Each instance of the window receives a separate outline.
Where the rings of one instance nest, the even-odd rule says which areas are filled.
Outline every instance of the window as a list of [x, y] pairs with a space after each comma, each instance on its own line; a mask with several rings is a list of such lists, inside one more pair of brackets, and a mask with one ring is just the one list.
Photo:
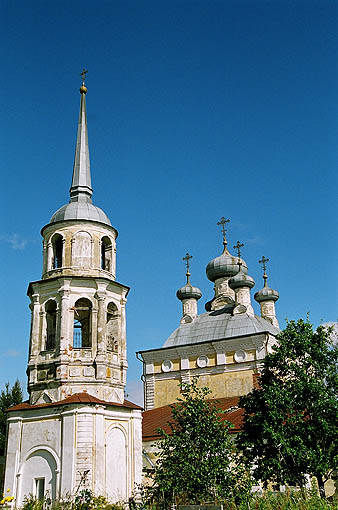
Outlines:
[[91, 313], [92, 305], [90, 301], [85, 298], [81, 298], [75, 303], [74, 312], [73, 344], [73, 347], [76, 348], [91, 347]]
[[57, 234], [53, 236], [52, 243], [53, 250], [52, 269], [62, 268], [63, 249], [63, 239], [61, 235]]
[[107, 325], [106, 329], [107, 339], [107, 349], [114, 352], [118, 352], [119, 326], [119, 316], [117, 306], [113, 303], [109, 303], [107, 309]]
[[35, 497], [40, 500], [44, 499], [45, 493], [45, 478], [36, 478], [35, 481]]
[[103, 269], [110, 272], [112, 271], [112, 244], [109, 238], [109, 237], [106, 236], [101, 239], [101, 269]]
[[56, 322], [57, 306], [55, 300], [51, 300], [47, 302], [45, 309], [46, 313], [47, 333], [46, 337], [46, 341], [45, 350], [54, 350], [56, 345]]

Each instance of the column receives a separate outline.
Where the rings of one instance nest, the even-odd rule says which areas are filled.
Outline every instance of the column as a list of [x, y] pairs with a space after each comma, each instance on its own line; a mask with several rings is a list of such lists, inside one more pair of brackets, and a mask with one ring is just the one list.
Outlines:
[[40, 309], [39, 294], [33, 294], [31, 297], [32, 324], [31, 335], [31, 345], [30, 358], [37, 356], [39, 352], [39, 333], [40, 313]]
[[69, 303], [70, 289], [59, 289], [59, 293], [61, 297], [61, 312], [60, 317], [61, 315], [60, 326], [60, 350], [61, 354], [66, 354], [68, 350], [70, 342], [69, 333]]
[[97, 331], [97, 354], [105, 354], [106, 350], [106, 316], [105, 303], [106, 293], [98, 292], [97, 291], [96, 295], [98, 302], [98, 308]]
[[99, 379], [106, 379], [107, 374], [107, 370], [106, 366], [107, 362], [106, 355], [106, 348], [105, 329], [106, 317], [105, 304], [106, 292], [101, 290], [96, 292], [96, 297], [98, 301], [97, 330], [97, 354], [95, 359], [97, 372], [96, 377]]

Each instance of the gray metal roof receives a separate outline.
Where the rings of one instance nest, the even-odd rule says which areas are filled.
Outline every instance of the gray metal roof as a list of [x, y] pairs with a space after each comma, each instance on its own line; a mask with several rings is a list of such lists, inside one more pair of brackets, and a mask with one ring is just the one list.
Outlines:
[[220, 310], [204, 313], [200, 315], [190, 323], [180, 325], [170, 336], [163, 345], [163, 348], [182, 345], [193, 344], [208, 341], [218, 340], [257, 333], [264, 332], [268, 332], [276, 336], [280, 331], [269, 322], [261, 317], [248, 315], [247, 313], [232, 315], [233, 306], [228, 306]]
[[103, 210], [89, 202], [71, 202], [64, 205], [54, 213], [50, 221], [51, 224], [58, 221], [69, 220], [84, 220], [97, 221], [111, 226], [111, 222]]
[[53, 214], [50, 223], [67, 220], [87, 220], [100, 222], [111, 226], [111, 222], [105, 213], [98, 207], [92, 204], [91, 196], [93, 191], [91, 187], [91, 178], [87, 126], [86, 103], [84, 90], [88, 90], [84, 87], [80, 87], [81, 95], [80, 110], [78, 124], [77, 137], [73, 170], [72, 183], [70, 190], [70, 202], [64, 205]]

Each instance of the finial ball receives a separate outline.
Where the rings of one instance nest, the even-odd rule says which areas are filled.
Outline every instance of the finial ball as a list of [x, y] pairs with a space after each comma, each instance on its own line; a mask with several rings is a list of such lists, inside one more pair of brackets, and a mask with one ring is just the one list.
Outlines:
[[83, 84], [80, 88], [80, 93], [82, 94], [86, 94], [87, 92], [87, 87], [84, 85]]

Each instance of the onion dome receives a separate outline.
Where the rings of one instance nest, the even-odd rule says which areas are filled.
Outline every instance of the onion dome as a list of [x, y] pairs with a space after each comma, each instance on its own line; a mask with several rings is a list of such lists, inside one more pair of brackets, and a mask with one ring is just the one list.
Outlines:
[[[207, 264], [206, 271], [207, 277], [210, 281], [214, 281], [219, 278], [224, 277], [230, 277], [235, 275], [239, 272], [240, 268], [238, 264], [238, 258], [231, 255], [225, 246], [223, 253], [220, 256], [213, 259]], [[243, 259], [240, 259], [243, 273], [246, 274], [248, 270], [246, 263]]]
[[258, 303], [260, 303], [264, 301], [277, 301], [279, 298], [279, 294], [277, 291], [267, 286], [255, 293], [254, 298]]
[[238, 288], [251, 288], [256, 284], [253, 278], [245, 274], [242, 269], [242, 261], [240, 257], [241, 253], [241, 248], [245, 245], [237, 240], [237, 244], [232, 247], [236, 249], [238, 254], [237, 263], [239, 267], [239, 270], [237, 274], [229, 279], [228, 283], [230, 288], [234, 290]]
[[186, 282], [188, 283], [182, 287], [178, 290], [176, 294], [178, 299], [182, 301], [182, 300], [192, 298], [197, 299], [197, 300], [201, 298], [202, 294], [201, 290], [198, 288], [191, 285], [190, 282]]
[[[230, 278], [228, 283], [229, 283], [230, 288], [234, 290], [238, 288], [245, 287], [250, 289], [254, 287], [255, 283], [254, 279], [250, 276], [246, 275], [241, 268], [239, 272], [234, 276]], [[241, 266], [241, 263], [237, 264]]]
[[186, 263], [187, 270], [186, 274], [187, 280], [186, 284], [177, 291], [176, 295], [179, 300], [183, 301], [183, 300], [192, 298], [197, 300], [201, 298], [202, 294], [201, 290], [199, 288], [192, 286], [190, 282], [190, 278], [191, 274], [190, 275], [189, 268], [190, 266], [189, 261], [192, 257], [188, 252], [185, 257], [183, 259]]
[[[229, 252], [227, 248], [226, 232], [225, 225], [231, 220], [226, 220], [223, 216], [220, 221], [216, 224], [222, 226], [223, 242], [223, 252], [220, 256], [213, 259], [209, 262], [206, 268], [206, 273], [209, 280], [214, 282], [216, 279], [224, 277], [231, 277], [235, 275], [239, 272], [241, 266], [243, 273], [247, 274], [248, 269], [246, 264], [244, 260], [239, 257], [232, 256]], [[238, 263], [240, 260], [240, 266]]]
[[267, 282], [268, 277], [266, 273], [266, 263], [270, 260], [263, 256], [259, 263], [261, 263], [263, 267], [264, 272], [263, 274], [264, 284], [263, 289], [260, 290], [255, 293], [254, 298], [258, 303], [260, 303], [266, 301], [277, 301], [279, 298], [279, 293], [275, 290], [268, 287]]

